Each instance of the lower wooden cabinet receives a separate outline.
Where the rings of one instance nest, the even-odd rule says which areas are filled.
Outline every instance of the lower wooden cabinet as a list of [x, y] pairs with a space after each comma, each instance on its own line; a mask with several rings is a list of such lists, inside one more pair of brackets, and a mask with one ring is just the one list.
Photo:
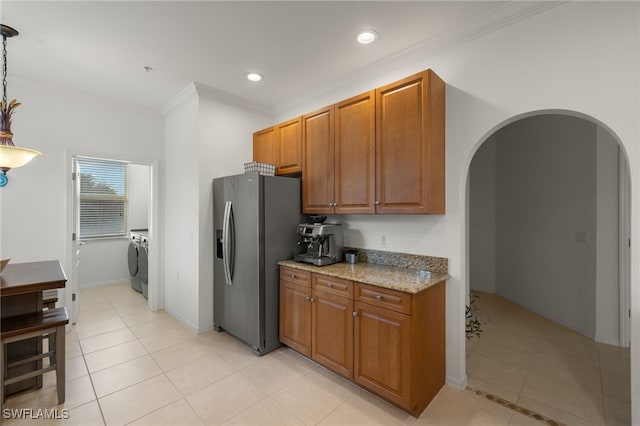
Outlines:
[[[353, 378], [353, 319], [354, 303], [351, 299], [313, 288], [312, 301], [312, 342], [311, 347], [312, 359], [335, 372], [351, 379]], [[314, 284], [319, 274], [313, 274]]]
[[404, 406], [406, 398], [410, 393], [410, 372], [411, 368], [409, 355], [411, 348], [410, 333], [411, 329], [410, 316], [357, 301], [355, 305], [356, 318], [354, 331], [355, 349], [355, 366], [354, 379], [357, 383], [396, 404]]
[[300, 272], [286, 268], [281, 268], [280, 275], [280, 311], [279, 332], [281, 342], [304, 355], [310, 357], [311, 353], [311, 288], [306, 284], [310, 279], [311, 274], [304, 272]]
[[305, 278], [301, 279], [302, 273], [294, 269], [282, 267], [280, 274], [280, 341], [286, 345], [337, 373], [349, 378], [353, 378], [353, 307], [352, 292], [347, 291], [347, 297], [341, 294], [346, 288], [352, 289], [352, 282], [305, 272]]
[[417, 294], [410, 294], [281, 266], [280, 299], [280, 338], [283, 343], [335, 372], [351, 379], [363, 387], [418, 417], [445, 383], [445, 281], [440, 282]]

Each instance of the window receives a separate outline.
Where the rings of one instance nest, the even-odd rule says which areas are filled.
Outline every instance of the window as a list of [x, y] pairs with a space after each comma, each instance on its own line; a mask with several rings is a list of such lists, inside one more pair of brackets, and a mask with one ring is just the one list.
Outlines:
[[76, 227], [79, 239], [90, 239], [126, 236], [128, 219], [128, 166], [126, 162], [83, 157], [74, 157], [76, 194]]

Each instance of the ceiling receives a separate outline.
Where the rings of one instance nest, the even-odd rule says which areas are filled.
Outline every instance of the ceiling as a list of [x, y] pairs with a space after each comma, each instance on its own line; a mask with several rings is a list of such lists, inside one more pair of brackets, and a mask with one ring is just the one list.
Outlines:
[[[66, 87], [160, 110], [192, 81], [241, 98], [259, 107], [275, 110], [298, 99], [334, 86], [336, 82], [356, 79], [359, 74], [416, 49], [442, 49], [550, 7], [551, 2], [457, 1], [416, 1], [412, 2], [382, 1], [314, 1], [256, 2], [234, 1], [20, 1], [2, 0], [0, 4], [1, 22], [18, 30], [21, 35], [8, 40], [9, 99], [20, 95], [11, 91], [11, 76], [26, 80]], [[365, 28], [375, 29], [380, 38], [371, 45], [359, 45], [355, 39], [357, 32]], [[244, 77], [250, 70], [265, 75], [261, 83], [251, 83]]]

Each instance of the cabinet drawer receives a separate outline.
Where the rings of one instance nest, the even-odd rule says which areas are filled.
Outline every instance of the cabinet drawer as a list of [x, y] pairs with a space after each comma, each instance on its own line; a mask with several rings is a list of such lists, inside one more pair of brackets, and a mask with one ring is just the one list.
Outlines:
[[286, 267], [280, 267], [280, 278], [281, 280], [309, 287], [311, 286], [311, 273], [303, 270]]
[[312, 286], [314, 290], [343, 297], [350, 299], [353, 299], [353, 285], [352, 281], [320, 274], [313, 274], [312, 281]]
[[409, 294], [389, 289], [359, 283], [356, 285], [355, 292], [355, 300], [372, 305], [392, 310], [398, 312], [410, 315], [411, 313], [411, 304], [412, 296]]

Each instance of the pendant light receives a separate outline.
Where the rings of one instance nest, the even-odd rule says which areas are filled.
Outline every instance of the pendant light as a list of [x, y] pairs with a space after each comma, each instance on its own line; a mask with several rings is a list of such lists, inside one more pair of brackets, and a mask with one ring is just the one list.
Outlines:
[[36, 156], [41, 154], [40, 152], [26, 148], [16, 147], [13, 142], [13, 135], [11, 128], [12, 115], [14, 111], [20, 104], [16, 99], [7, 102], [7, 52], [6, 48], [7, 42], [7, 38], [13, 37], [19, 34], [17, 30], [0, 23], [3, 45], [3, 66], [2, 70], [3, 76], [2, 82], [3, 90], [3, 97], [0, 106], [0, 187], [4, 187], [8, 181], [6, 174], [10, 169], [23, 166]]

